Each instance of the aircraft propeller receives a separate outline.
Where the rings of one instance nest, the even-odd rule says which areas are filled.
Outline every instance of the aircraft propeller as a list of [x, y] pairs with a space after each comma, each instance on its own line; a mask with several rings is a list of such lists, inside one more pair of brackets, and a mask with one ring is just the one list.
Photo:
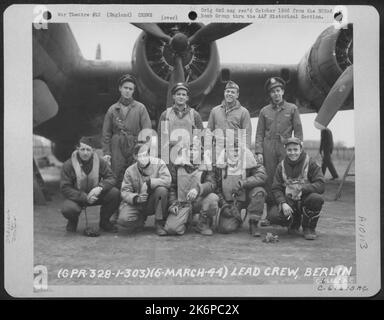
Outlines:
[[218, 23], [210, 23], [197, 31], [195, 34], [190, 37], [189, 41], [191, 45], [204, 42], [210, 42], [215, 41], [238, 31], [251, 24], [249, 23], [232, 23], [228, 24]]
[[133, 23], [131, 24], [146, 32], [156, 37], [168, 42], [171, 40], [171, 37], [164, 33], [162, 29], [155, 23]]
[[169, 44], [173, 52], [174, 57], [173, 62], [173, 68], [168, 85], [167, 102], [167, 106], [172, 105], [172, 97], [170, 91], [176, 83], [185, 81], [183, 57], [191, 52], [191, 47], [203, 43], [209, 43], [231, 34], [249, 25], [244, 23], [234, 23], [230, 24], [216, 23], [211, 23], [205, 26], [204, 26], [188, 38], [183, 32], [176, 32], [172, 37], [168, 35], [155, 23], [133, 23], [133, 25], [154, 36], [164, 41]]
[[353, 65], [348, 66], [334, 84], [329, 92], [322, 105], [315, 119], [314, 124], [317, 129], [325, 129], [329, 123], [346, 100], [352, 91], [353, 89]]

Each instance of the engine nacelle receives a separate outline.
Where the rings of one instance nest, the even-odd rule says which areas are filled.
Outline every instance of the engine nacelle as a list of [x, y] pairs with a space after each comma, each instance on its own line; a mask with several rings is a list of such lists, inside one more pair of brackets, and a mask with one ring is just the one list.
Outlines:
[[[161, 40], [143, 32], [140, 35], [135, 44], [132, 56], [132, 69], [137, 79], [137, 83], [140, 93], [140, 98], [149, 110], [152, 118], [158, 116], [159, 111], [165, 109], [169, 82], [173, 67], [173, 57], [172, 50], [168, 44]], [[188, 84], [190, 89], [190, 96], [189, 105], [194, 106], [198, 105], [202, 100], [212, 89], [216, 82], [220, 69], [220, 65], [217, 45], [213, 42], [211, 43], [190, 46], [185, 54], [182, 58], [185, 80]], [[172, 36], [177, 32], [181, 32], [189, 37], [203, 26], [200, 24], [159, 24], [165, 33]]]
[[333, 26], [329, 27], [323, 32], [319, 36], [314, 44], [300, 62], [298, 66], [298, 90], [299, 96], [305, 101], [302, 101], [303, 104], [308, 103], [318, 110], [321, 106], [328, 93], [335, 82], [346, 68], [353, 63], [353, 28], [351, 23], [347, 27], [338, 29]]

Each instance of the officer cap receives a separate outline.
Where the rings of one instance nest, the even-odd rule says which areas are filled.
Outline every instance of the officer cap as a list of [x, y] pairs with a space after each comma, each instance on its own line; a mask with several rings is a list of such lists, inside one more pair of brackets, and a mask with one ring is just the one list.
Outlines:
[[266, 92], [268, 92], [272, 89], [276, 87], [281, 87], [282, 89], [286, 89], [285, 88], [286, 83], [285, 82], [282, 78], [278, 77], [272, 77], [267, 80], [264, 87]]
[[178, 83], [176, 83], [172, 89], [172, 94], [175, 94], [178, 90], [182, 89], [187, 91], [188, 95], [189, 93], [189, 89], [187, 84], [182, 82]]
[[291, 138], [286, 139], [284, 144], [284, 148], [285, 147], [290, 144], [296, 144], [300, 146], [302, 146], [302, 142], [299, 138], [295, 137], [291, 137]]
[[81, 142], [82, 143], [87, 145], [95, 149], [101, 147], [101, 143], [100, 143], [99, 139], [98, 139], [94, 136], [82, 136], [79, 141], [79, 146]]
[[239, 92], [239, 88], [238, 84], [237, 84], [233, 81], [228, 81], [225, 87], [225, 90], [231, 88], [231, 89], [233, 88], [238, 90]]
[[118, 79], [118, 83], [119, 87], [123, 85], [123, 83], [127, 82], [131, 82], [132, 83], [136, 86], [136, 81], [135, 77], [129, 74], [124, 74], [126, 75], [121, 76], [119, 80]]

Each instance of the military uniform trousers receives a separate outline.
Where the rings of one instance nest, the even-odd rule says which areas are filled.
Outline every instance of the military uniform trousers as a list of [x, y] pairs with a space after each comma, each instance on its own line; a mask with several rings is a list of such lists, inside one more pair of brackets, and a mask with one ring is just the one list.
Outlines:
[[[285, 158], [286, 152], [283, 144], [280, 137], [278, 137], [271, 139], [266, 137], [263, 142], [263, 153], [264, 163], [266, 170], [267, 175], [267, 179], [265, 187], [268, 195], [271, 195], [271, 189], [276, 169], [279, 163]], [[272, 204], [273, 200], [271, 196], [268, 196], [267, 201], [268, 204]]]
[[122, 200], [119, 210], [119, 216], [117, 222], [120, 225], [129, 229], [133, 229], [143, 227], [145, 223], [147, 217], [154, 214], [156, 220], [162, 220], [166, 219], [167, 215], [168, 203], [168, 189], [165, 187], [159, 186], [149, 192], [148, 199], [146, 203], [134, 205], [129, 204]]
[[[267, 218], [271, 224], [275, 224], [284, 226], [288, 226], [293, 229], [299, 229], [301, 225], [304, 229], [308, 227], [315, 229], [316, 227], [320, 212], [322, 208], [324, 201], [321, 195], [316, 193], [310, 193], [301, 198], [302, 199], [297, 201], [287, 198], [287, 204], [293, 209], [293, 213], [292, 218], [288, 220], [276, 205], [272, 207], [268, 213]], [[306, 209], [307, 215], [303, 211], [303, 207], [305, 211]]]
[[137, 138], [131, 135], [125, 135], [121, 133], [117, 133], [112, 136], [110, 144], [111, 144], [111, 168], [116, 178], [116, 187], [120, 189], [124, 176], [126, 170], [134, 161], [132, 153], [134, 147], [137, 142]]
[[69, 220], [77, 220], [81, 212], [83, 207], [94, 206], [101, 205], [100, 212], [100, 224], [108, 222], [113, 213], [117, 210], [120, 202], [120, 191], [114, 187], [104, 194], [102, 194], [96, 202], [92, 204], [82, 205], [72, 200], [66, 199], [63, 203], [61, 211], [64, 217]]

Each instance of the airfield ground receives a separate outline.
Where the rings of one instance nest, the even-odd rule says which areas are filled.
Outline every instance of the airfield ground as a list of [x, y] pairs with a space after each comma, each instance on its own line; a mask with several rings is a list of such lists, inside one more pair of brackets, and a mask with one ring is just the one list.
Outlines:
[[[81, 216], [77, 234], [68, 234], [65, 230], [66, 221], [59, 212], [60, 204], [63, 199], [58, 184], [59, 171], [58, 167], [48, 167], [41, 170], [52, 199], [45, 206], [34, 206], [34, 265], [44, 265], [48, 268], [49, 285], [109, 285], [218, 284], [238, 285], [279, 284], [302, 284], [313, 283], [313, 277], [304, 275], [308, 267], [318, 272], [328, 272], [337, 265], [343, 265], [352, 269], [352, 275], [356, 274], [355, 237], [355, 186], [354, 177], [348, 177], [339, 200], [333, 200], [341, 180], [326, 182], [325, 204], [317, 229], [319, 237], [316, 241], [307, 241], [300, 237], [288, 235], [285, 228], [276, 226], [263, 228], [263, 234], [270, 231], [279, 236], [279, 243], [263, 243], [261, 238], [251, 238], [248, 232], [248, 222], [246, 221], [241, 231], [228, 235], [215, 234], [211, 237], [204, 237], [189, 230], [184, 236], [159, 237], [154, 233], [153, 218], [148, 218], [145, 230], [141, 233], [132, 235], [128, 234], [122, 229], [116, 234], [103, 233], [97, 238], [89, 238], [82, 235], [85, 224], [85, 216]], [[150, 270], [161, 268], [157, 273], [141, 278], [139, 273], [134, 277], [125, 269], [136, 269]], [[179, 275], [176, 270], [197, 269], [211, 271], [203, 276]], [[98, 222], [98, 206], [87, 210], [89, 223], [96, 226]], [[71, 273], [73, 269], [83, 269], [87, 271], [87, 276], [65, 276], [64, 269]], [[340, 176], [344, 172], [347, 161], [335, 161]], [[288, 269], [298, 270], [296, 274], [290, 276], [286, 274]], [[90, 269], [95, 269], [97, 273], [92, 275]], [[225, 269], [228, 273], [224, 278]], [[325, 178], [330, 178], [328, 172]]]

